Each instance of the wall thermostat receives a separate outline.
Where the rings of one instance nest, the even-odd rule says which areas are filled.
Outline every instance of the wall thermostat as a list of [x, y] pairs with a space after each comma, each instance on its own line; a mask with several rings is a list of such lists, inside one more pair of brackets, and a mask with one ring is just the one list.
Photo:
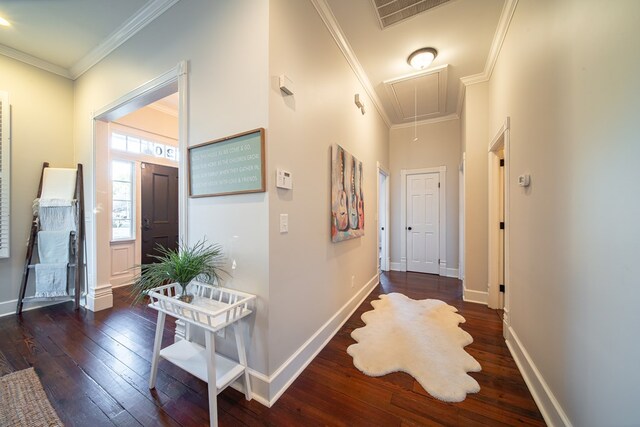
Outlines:
[[279, 188], [288, 189], [292, 189], [292, 174], [288, 171], [283, 170], [281, 169], [277, 169], [276, 174], [276, 186]]
[[530, 184], [530, 175], [526, 174], [525, 174], [518, 176], [518, 185], [522, 187], [528, 187]]

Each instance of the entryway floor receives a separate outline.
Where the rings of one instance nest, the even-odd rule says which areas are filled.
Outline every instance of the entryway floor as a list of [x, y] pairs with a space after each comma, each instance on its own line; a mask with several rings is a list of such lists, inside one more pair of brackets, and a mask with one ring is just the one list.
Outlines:
[[[401, 426], [545, 425], [543, 420], [502, 338], [502, 322], [496, 312], [482, 305], [463, 302], [460, 280], [424, 274], [392, 272], [382, 275], [380, 284], [271, 409], [254, 401], [246, 402], [242, 394], [229, 388], [218, 396], [220, 426], [317, 426]], [[34, 366], [50, 400], [66, 426], [128, 425], [197, 426], [208, 425], [207, 387], [205, 383], [166, 362], [161, 362], [156, 390], [148, 391], [148, 379], [155, 326], [156, 312], [141, 305], [131, 307], [126, 287], [114, 290], [114, 309], [95, 313], [83, 310], [74, 313], [71, 302], [25, 312], [21, 318], [12, 315], [0, 319], [0, 375]], [[365, 376], [354, 367], [345, 349], [354, 342], [350, 336], [351, 330], [365, 325], [359, 317], [372, 308], [370, 304], [380, 293], [400, 292], [414, 299], [437, 298], [455, 306], [467, 320], [462, 326], [475, 340], [465, 349], [482, 364], [482, 372], [470, 373], [480, 384], [481, 392], [469, 395], [462, 403], [445, 403], [432, 398], [408, 374], [396, 373], [377, 378]], [[167, 319], [164, 346], [171, 343], [175, 324]]]

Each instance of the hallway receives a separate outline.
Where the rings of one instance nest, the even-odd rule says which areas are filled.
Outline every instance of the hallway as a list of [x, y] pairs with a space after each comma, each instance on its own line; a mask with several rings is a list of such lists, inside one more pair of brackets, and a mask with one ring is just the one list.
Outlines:
[[[301, 375], [270, 409], [254, 401], [246, 402], [241, 393], [229, 388], [218, 396], [220, 425], [270, 425], [277, 426], [300, 425], [396, 426], [405, 425], [544, 425], [542, 418], [502, 338], [502, 323], [498, 313], [481, 305], [462, 302], [459, 280], [415, 273], [388, 272], [384, 274], [379, 285]], [[148, 425], [187, 426], [208, 425], [206, 384], [165, 362], [161, 362], [157, 389], [149, 392], [147, 385], [156, 313], [141, 306], [131, 307], [126, 288], [117, 288], [114, 294], [114, 308], [96, 313], [84, 310], [75, 314], [70, 303], [25, 312], [22, 317], [8, 316], [0, 319], [0, 375], [34, 366], [54, 407], [66, 425]], [[438, 298], [456, 307], [466, 320], [462, 327], [473, 336], [474, 342], [465, 349], [482, 364], [482, 371], [470, 374], [480, 383], [481, 391], [456, 404], [441, 402], [431, 397], [407, 374], [397, 373], [378, 378], [367, 377], [354, 368], [346, 348], [355, 342], [349, 337], [352, 330], [363, 325], [360, 316], [371, 309], [371, 303], [380, 293], [401, 292], [414, 299]], [[164, 346], [170, 343], [174, 323], [167, 320]]]

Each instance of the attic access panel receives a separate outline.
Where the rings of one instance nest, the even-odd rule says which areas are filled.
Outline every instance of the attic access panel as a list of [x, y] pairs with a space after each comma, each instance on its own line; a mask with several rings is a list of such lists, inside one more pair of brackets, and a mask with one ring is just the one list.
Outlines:
[[373, 5], [381, 27], [383, 29], [397, 23], [433, 8], [449, 1], [450, 0], [372, 0]]
[[[424, 72], [382, 82], [386, 88], [398, 119], [405, 122], [413, 119], [416, 115], [418, 120], [427, 119], [441, 115], [446, 113], [446, 98], [448, 65], [444, 65]], [[417, 93], [417, 109], [416, 106], [416, 91]]]

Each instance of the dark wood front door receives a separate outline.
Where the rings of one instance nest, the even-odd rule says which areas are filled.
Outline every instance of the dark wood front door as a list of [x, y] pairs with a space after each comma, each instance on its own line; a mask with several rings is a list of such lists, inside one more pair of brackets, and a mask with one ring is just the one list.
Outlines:
[[176, 168], [147, 163], [143, 163], [141, 181], [141, 203], [142, 253], [141, 260], [142, 264], [153, 263], [154, 259], [148, 255], [157, 254], [156, 246], [159, 244], [167, 248], [176, 249], [178, 245], [178, 169]]

